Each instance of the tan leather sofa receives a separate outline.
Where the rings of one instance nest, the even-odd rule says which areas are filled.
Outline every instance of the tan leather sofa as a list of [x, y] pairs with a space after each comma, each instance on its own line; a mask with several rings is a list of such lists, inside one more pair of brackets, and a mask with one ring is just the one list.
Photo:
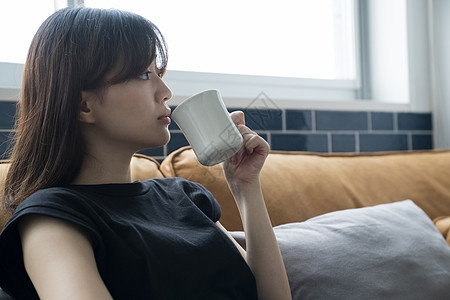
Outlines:
[[[394, 152], [384, 152], [353, 154], [322, 154], [316, 153], [271, 151], [261, 172], [261, 182], [267, 207], [274, 226], [287, 223], [301, 221], [332, 211], [369, 206], [410, 199], [427, 213], [450, 244], [450, 151]], [[218, 200], [222, 209], [221, 223], [229, 230], [242, 230], [242, 224], [235, 204], [227, 185], [220, 165], [205, 167], [199, 163], [190, 147], [183, 147], [171, 153], [161, 164], [152, 158], [141, 154], [136, 154], [131, 161], [132, 176], [134, 180], [178, 176], [203, 184]], [[2, 189], [8, 165], [7, 161], [0, 161], [0, 188]], [[3, 212], [0, 216], [1, 227], [10, 216]]]
[[[274, 226], [287, 223], [305, 220], [332, 211], [373, 205], [410, 199], [425, 211], [431, 219], [440, 218], [442, 224], [450, 221], [450, 151], [400, 152], [384, 152], [357, 154], [320, 154], [316, 153], [272, 151], [267, 159], [260, 176], [266, 204]], [[222, 207], [222, 223], [230, 230], [241, 230], [242, 228], [238, 212], [228, 188], [220, 165], [205, 167], [198, 163], [190, 147], [184, 147], [170, 154], [161, 164], [160, 171], [166, 177], [178, 176], [201, 183], [212, 192]]]

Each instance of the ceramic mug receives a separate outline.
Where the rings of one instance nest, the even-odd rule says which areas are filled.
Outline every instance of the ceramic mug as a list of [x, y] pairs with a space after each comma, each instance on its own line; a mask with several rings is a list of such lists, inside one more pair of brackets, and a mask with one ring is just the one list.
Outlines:
[[223, 162], [235, 154], [241, 147], [243, 143], [243, 138], [231, 118], [225, 106], [218, 90], [207, 90], [189, 97], [177, 106], [172, 113], [171, 117], [178, 125], [192, 147], [197, 158], [201, 164], [208, 166], [214, 165]]

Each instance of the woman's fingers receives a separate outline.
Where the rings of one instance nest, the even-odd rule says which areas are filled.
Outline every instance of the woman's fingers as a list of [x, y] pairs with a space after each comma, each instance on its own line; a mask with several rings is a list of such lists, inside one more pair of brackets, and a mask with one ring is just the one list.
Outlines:
[[240, 125], [236, 126], [243, 137], [243, 145], [248, 154], [249, 154], [253, 153], [254, 149], [259, 148], [257, 147], [265, 146], [266, 142], [255, 132], [244, 125]]
[[256, 135], [258, 134], [246, 126], [244, 125], [246, 124], [238, 124], [237, 127], [239, 131], [244, 138], [245, 140], [245, 136], [248, 135]]
[[234, 111], [230, 113], [230, 116], [232, 120], [236, 126], [241, 124], [245, 125], [245, 117], [243, 112], [241, 111]]

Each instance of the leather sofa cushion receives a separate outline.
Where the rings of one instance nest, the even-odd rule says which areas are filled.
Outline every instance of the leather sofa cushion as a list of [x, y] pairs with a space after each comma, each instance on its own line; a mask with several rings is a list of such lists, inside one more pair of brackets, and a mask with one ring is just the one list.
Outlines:
[[[396, 152], [384, 152], [353, 154], [318, 154], [320, 153], [271, 151], [261, 172], [260, 178], [267, 207], [273, 226], [302, 221], [332, 211], [369, 206], [411, 199], [432, 219], [442, 216], [450, 216], [450, 151]], [[200, 183], [210, 190], [219, 202], [222, 209], [221, 223], [229, 230], [243, 230], [238, 211], [228, 187], [220, 165], [205, 167], [198, 162], [190, 146], [173, 151], [161, 164], [161, 170], [165, 177], [178, 176]]]
[[[7, 172], [9, 168], [9, 165], [7, 160], [1, 160], [0, 163], [0, 199], [2, 199], [2, 196], [4, 188], [4, 184]], [[9, 219], [10, 215], [9, 213], [5, 213], [1, 208], [0, 211], [0, 224], [2, 228], [5, 223]]]
[[440, 216], [442, 217], [438, 217], [433, 220], [435, 225], [440, 232], [446, 240], [448, 245], [450, 246], [450, 216]]
[[160, 163], [151, 157], [145, 155], [139, 154], [134, 154], [131, 161], [130, 168], [131, 173], [131, 177], [133, 181], [139, 180], [144, 181], [148, 179], [155, 178], [163, 178], [164, 176], [160, 170]]

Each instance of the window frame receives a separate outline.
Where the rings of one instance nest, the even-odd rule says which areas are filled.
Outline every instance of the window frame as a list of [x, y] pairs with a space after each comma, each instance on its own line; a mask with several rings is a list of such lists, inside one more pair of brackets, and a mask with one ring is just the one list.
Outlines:
[[[355, 101], [360, 100], [360, 90], [367, 89], [361, 85], [365, 83], [362, 79], [362, 55], [359, 53], [362, 48], [360, 38], [360, 33], [358, 29], [361, 22], [361, 18], [366, 16], [360, 14], [360, 0], [354, 0], [353, 21], [355, 30], [354, 34], [355, 62], [355, 79], [346, 80], [342, 79], [335, 80], [331, 79], [296, 78], [288, 77], [214, 73], [172, 70], [170, 68], [170, 64], [165, 79], [169, 86], [176, 87], [173, 91], [175, 103], [178, 104], [180, 99], [198, 92], [204, 90], [213, 88], [219, 90], [225, 99], [240, 99], [240, 101], [247, 102], [252, 100], [262, 92], [274, 100], [289, 104], [294, 101], [315, 101], [336, 102]], [[230, 103], [235, 101], [229, 100]]]

